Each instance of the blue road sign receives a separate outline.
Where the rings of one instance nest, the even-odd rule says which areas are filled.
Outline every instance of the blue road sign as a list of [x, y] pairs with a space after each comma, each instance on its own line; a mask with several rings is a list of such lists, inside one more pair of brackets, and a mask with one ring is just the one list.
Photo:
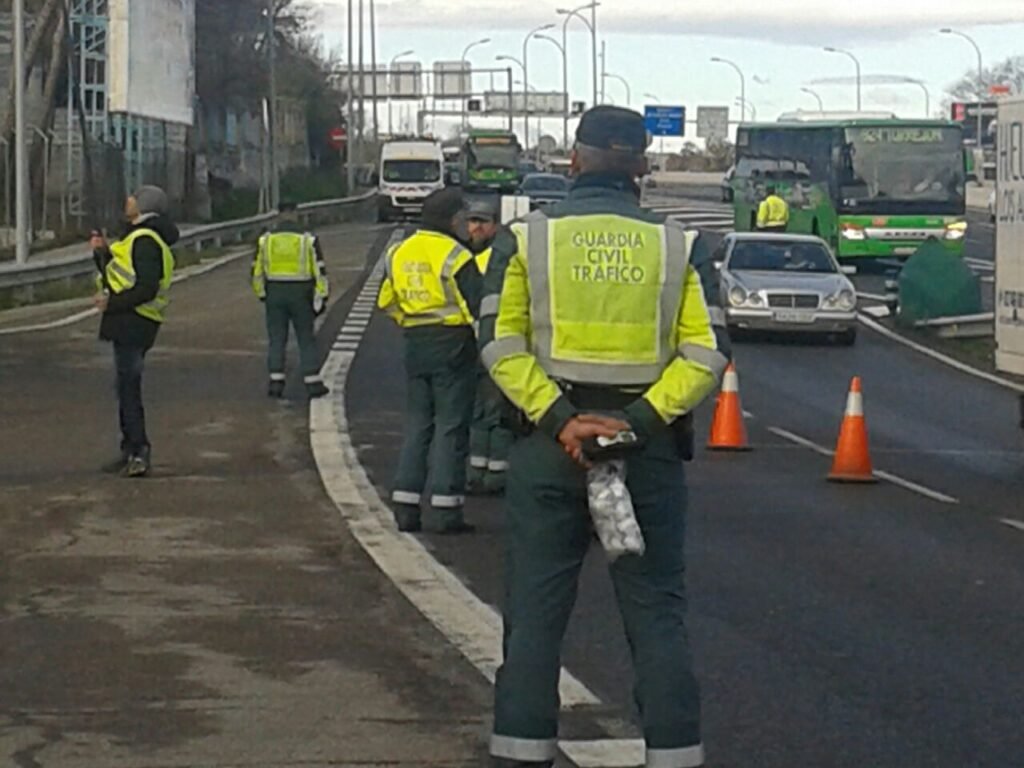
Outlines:
[[646, 129], [653, 136], [685, 136], [685, 107], [679, 106], [646, 105], [644, 113]]

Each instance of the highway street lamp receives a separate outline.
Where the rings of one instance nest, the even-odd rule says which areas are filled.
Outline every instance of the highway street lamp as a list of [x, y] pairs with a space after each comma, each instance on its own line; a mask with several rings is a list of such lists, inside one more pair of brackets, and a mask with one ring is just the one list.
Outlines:
[[712, 57], [710, 62], [727, 65], [735, 70], [739, 76], [741, 85], [741, 91], [740, 100], [743, 105], [747, 104], [746, 95], [746, 83], [745, 76], [740, 66], [731, 60], [719, 57]]
[[529, 90], [528, 67], [528, 44], [531, 38], [541, 32], [554, 28], [555, 24], [549, 23], [538, 27], [530, 31], [525, 37], [523, 43], [523, 53], [522, 62], [524, 74], [524, 87], [523, 91], [524, 99], [524, 111], [525, 115], [524, 124], [524, 148], [529, 150]]
[[736, 104], [741, 107], [745, 120], [746, 118], [748, 107], [750, 112], [750, 117], [753, 122], [757, 122], [757, 113], [756, 106], [751, 102], [738, 97]]
[[925, 101], [925, 116], [926, 118], [930, 117], [930, 105], [931, 101], [930, 92], [926, 85], [923, 81], [916, 80], [912, 80], [907, 82], [909, 82], [920, 87], [924, 93]]
[[[504, 61], [513, 63], [519, 66], [523, 71], [523, 81], [526, 82], [526, 70], [523, 62], [519, 59], [515, 57], [506, 55], [496, 55], [496, 61], [500, 62]], [[512, 96], [510, 91], [510, 101], [509, 108], [510, 118], [514, 119], [514, 104], [511, 98]], [[528, 114], [525, 109], [525, 102], [524, 104], [524, 123], [528, 123]], [[524, 149], [526, 148], [524, 144]]]
[[568, 92], [568, 71], [567, 48], [550, 35], [538, 34], [537, 39], [545, 40], [553, 44], [560, 52], [562, 57], [563, 75], [563, 146], [568, 148], [568, 123], [570, 108], [570, 102]]
[[27, 140], [25, 94], [25, 75], [24, 7], [23, 0], [13, 0], [13, 42], [15, 97], [15, 208], [16, 262], [23, 265], [28, 261], [29, 247], [28, 175], [28, 161], [26, 149]]
[[800, 90], [803, 92], [808, 94], [815, 98], [817, 102], [819, 112], [824, 112], [823, 101], [820, 95], [815, 91], [807, 87], [802, 87]]
[[977, 57], [978, 73], [977, 96], [978, 101], [977, 118], [977, 146], [981, 147], [983, 121], [982, 116], [981, 103], [983, 99], [984, 71], [982, 50], [973, 37], [961, 31], [950, 28], [941, 28], [939, 34], [953, 35], [961, 38], [967, 41], [974, 49]]
[[859, 113], [862, 107], [862, 88], [861, 65], [859, 59], [850, 51], [829, 46], [824, 48], [826, 52], [844, 55], [851, 59], [854, 62], [856, 70], [856, 108]]
[[[467, 62], [467, 57], [470, 51], [475, 47], [485, 45], [491, 42], [491, 38], [483, 38], [467, 45], [464, 49], [460, 58], [462, 64], [464, 69]], [[463, 130], [467, 127], [467, 98], [472, 94], [464, 94], [462, 98], [462, 110], [461, 123]], [[470, 67], [469, 77], [470, 89], [472, 92], [472, 69]]]
[[[599, 85], [598, 72], [598, 55], [596, 10], [601, 4], [595, 1], [572, 9], [558, 8], [556, 14], [564, 16], [562, 35], [564, 49], [568, 50], [567, 31], [567, 26], [570, 20], [575, 17], [582, 21], [589, 29], [592, 39], [592, 73], [593, 93], [591, 106], [597, 106]], [[581, 12], [589, 9], [591, 13], [591, 20], [587, 19]]]
[[398, 59], [413, 55], [414, 51], [410, 49], [402, 52], [394, 56], [390, 61], [388, 71], [389, 81], [387, 107], [388, 111], [388, 131], [389, 137], [393, 138], [394, 134], [393, 127], [392, 104], [391, 93], [395, 90], [392, 82], [395, 77], [395, 66]]
[[619, 75], [605, 72], [603, 75], [604, 78], [617, 80], [619, 82], [625, 87], [627, 100], [626, 105], [628, 108], [631, 104], [631, 89], [626, 79]]

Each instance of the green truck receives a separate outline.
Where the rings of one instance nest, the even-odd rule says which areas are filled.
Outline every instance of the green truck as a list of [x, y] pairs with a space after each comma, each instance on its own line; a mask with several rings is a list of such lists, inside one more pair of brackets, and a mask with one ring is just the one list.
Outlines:
[[770, 185], [789, 202], [791, 213], [789, 232], [816, 234], [830, 243], [839, 258], [908, 257], [925, 241], [933, 238], [950, 251], [962, 256], [966, 231], [966, 172], [960, 124], [931, 120], [867, 119], [854, 117], [835, 120], [815, 120], [743, 125], [738, 128], [735, 172], [731, 181], [736, 231], [749, 231], [755, 229], [757, 208]]
[[515, 193], [520, 182], [519, 171], [521, 148], [514, 132], [497, 130], [471, 130], [464, 143], [461, 154], [463, 170], [461, 180], [464, 189], [471, 192], [488, 191], [503, 193]]

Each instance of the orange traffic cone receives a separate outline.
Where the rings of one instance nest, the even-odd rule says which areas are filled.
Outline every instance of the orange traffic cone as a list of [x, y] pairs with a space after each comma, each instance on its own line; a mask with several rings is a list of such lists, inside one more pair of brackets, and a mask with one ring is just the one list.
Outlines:
[[722, 387], [717, 399], [710, 436], [707, 446], [710, 450], [729, 451], [750, 451], [739, 392], [739, 383], [735, 365], [730, 363], [724, 375]]
[[832, 469], [828, 477], [829, 481], [842, 482], [867, 483], [876, 482], [869, 453], [867, 428], [864, 414], [861, 381], [860, 377], [854, 377], [851, 383], [846, 409], [839, 436]]

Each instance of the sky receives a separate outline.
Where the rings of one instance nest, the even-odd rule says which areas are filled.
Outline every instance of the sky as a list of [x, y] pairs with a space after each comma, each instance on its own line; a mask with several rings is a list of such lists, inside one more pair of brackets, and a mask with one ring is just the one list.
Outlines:
[[[882, 74], [922, 80], [930, 92], [931, 112], [938, 115], [948, 87], [977, 64], [977, 56], [967, 40], [937, 33], [941, 27], [951, 27], [973, 36], [981, 49], [986, 66], [1014, 55], [1024, 55], [1024, 0], [647, 0], [602, 0], [598, 13], [598, 33], [607, 48], [607, 71], [626, 79], [632, 91], [629, 105], [637, 109], [654, 102], [685, 105], [692, 119], [698, 105], [733, 106], [733, 118], [739, 118], [740, 79], [732, 68], [709, 61], [714, 56], [731, 59], [745, 72], [747, 97], [761, 120], [773, 120], [784, 111], [816, 108], [814, 97], [800, 90], [807, 86], [818, 92], [828, 110], [851, 110], [855, 107], [854, 64], [848, 57], [823, 51], [824, 46], [842, 47], [860, 58], [864, 77], [863, 108], [891, 111], [905, 117], [925, 115], [925, 93], [919, 85], [874, 84]], [[427, 69], [437, 60], [458, 60], [467, 44], [486, 36], [493, 42], [473, 49], [467, 58], [478, 68], [501, 66], [493, 60], [498, 53], [522, 58], [523, 38], [530, 29], [549, 23], [557, 25], [546, 33], [561, 39], [563, 17], [556, 15], [562, 0], [519, 2], [511, 0], [376, 0], [379, 60], [386, 63], [394, 55], [410, 48]], [[570, 98], [592, 102], [590, 34], [582, 22], [573, 19], [568, 28]], [[529, 43], [529, 83], [539, 90], [561, 90], [562, 57], [553, 43], [535, 39]], [[346, 0], [318, 0], [315, 4], [326, 47], [343, 52], [346, 33]], [[608, 100], [625, 106], [627, 89], [616, 79], [605, 82]], [[561, 120], [549, 120], [541, 127], [560, 138]], [[486, 76], [479, 76], [476, 88], [486, 88]]]

